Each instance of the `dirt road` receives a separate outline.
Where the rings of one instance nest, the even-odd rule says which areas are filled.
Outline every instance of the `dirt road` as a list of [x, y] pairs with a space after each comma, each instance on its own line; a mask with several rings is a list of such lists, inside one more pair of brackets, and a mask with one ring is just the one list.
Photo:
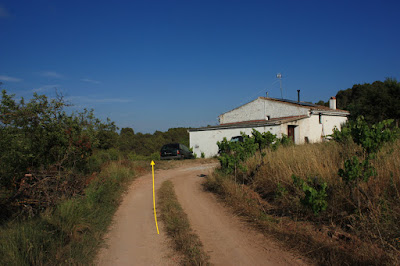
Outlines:
[[[215, 265], [305, 265], [302, 260], [287, 252], [283, 251], [275, 244], [261, 234], [251, 229], [238, 218], [231, 214], [216, 198], [213, 194], [203, 191], [201, 184], [204, 179], [200, 175], [209, 173], [216, 164], [196, 164], [192, 164], [173, 169], [156, 171], [156, 191], [162, 182], [169, 179], [173, 181], [178, 199], [188, 216], [192, 227], [199, 237], [210, 257], [210, 262]], [[151, 175], [146, 175], [137, 179], [130, 188], [114, 218], [114, 223], [106, 237], [106, 243], [108, 247], [101, 250], [97, 260], [97, 265], [176, 265], [179, 260], [178, 255], [172, 250], [160, 220], [159, 219], [160, 234], [157, 235], [154, 219], [152, 197], [152, 182]]]

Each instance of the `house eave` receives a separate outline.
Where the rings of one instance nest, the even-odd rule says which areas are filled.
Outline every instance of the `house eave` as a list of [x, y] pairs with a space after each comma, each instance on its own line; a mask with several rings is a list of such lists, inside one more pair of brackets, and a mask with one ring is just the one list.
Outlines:
[[329, 116], [339, 116], [346, 117], [350, 115], [351, 114], [347, 111], [342, 111], [344, 110], [339, 111], [329, 110], [324, 110], [314, 109], [313, 111], [312, 109], [310, 113], [313, 114], [318, 113], [316, 114], [321, 114]]
[[196, 128], [189, 129], [189, 132], [203, 131], [216, 130], [228, 129], [239, 128], [253, 128], [260, 127], [273, 126], [277, 126], [283, 124], [297, 121], [303, 119], [307, 118], [309, 117], [304, 115], [302, 116], [297, 116], [271, 120], [265, 120], [249, 121], [223, 124], [215, 126]]

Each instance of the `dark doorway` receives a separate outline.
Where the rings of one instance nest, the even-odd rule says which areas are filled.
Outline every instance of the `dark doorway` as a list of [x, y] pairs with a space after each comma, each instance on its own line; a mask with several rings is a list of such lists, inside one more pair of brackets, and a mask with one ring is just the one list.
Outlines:
[[295, 143], [295, 130], [294, 130], [296, 126], [290, 125], [288, 127], [288, 136], [291, 140], [292, 138], [293, 143]]

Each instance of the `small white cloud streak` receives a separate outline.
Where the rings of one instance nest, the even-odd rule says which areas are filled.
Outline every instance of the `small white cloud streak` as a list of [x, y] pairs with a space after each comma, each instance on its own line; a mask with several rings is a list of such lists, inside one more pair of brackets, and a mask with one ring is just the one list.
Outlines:
[[102, 82], [99, 81], [85, 78], [83, 79], [81, 79], [81, 81], [95, 84], [99, 84]]
[[63, 75], [60, 74], [56, 72], [52, 71], [43, 71], [45, 72], [41, 72], [41, 75], [46, 77], [59, 78], [63, 78]]
[[0, 4], [0, 18], [6, 18], [10, 16], [10, 15], [7, 9], [6, 9], [2, 6]]
[[83, 96], [71, 96], [66, 98], [66, 100], [70, 101], [72, 103], [76, 102], [93, 103], [128, 103], [133, 101], [131, 99], [115, 98], [94, 98]]
[[31, 90], [34, 92], [45, 92], [50, 90], [57, 89], [57, 87], [61, 86], [57, 84], [54, 85], [47, 85]]
[[17, 78], [4, 75], [0, 75], [0, 80], [4, 81], [13, 82], [19, 82], [23, 80], [18, 78]]

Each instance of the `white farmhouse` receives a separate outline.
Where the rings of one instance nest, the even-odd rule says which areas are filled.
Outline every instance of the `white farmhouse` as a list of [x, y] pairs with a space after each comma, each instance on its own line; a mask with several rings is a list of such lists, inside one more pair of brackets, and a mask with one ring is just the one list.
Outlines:
[[259, 98], [223, 114], [219, 116], [220, 125], [208, 127], [189, 129], [190, 141], [190, 146], [195, 154], [199, 155], [204, 152], [205, 157], [211, 157], [217, 155], [218, 151], [217, 141], [222, 141], [224, 137], [229, 140], [233, 137], [240, 136], [242, 131], [249, 136], [254, 128], [260, 132], [270, 132], [280, 137], [284, 134], [292, 138], [295, 144], [322, 142], [328, 135], [332, 134], [335, 127], [341, 130], [341, 125], [346, 122], [349, 112], [347, 111], [336, 109], [336, 99], [332, 96], [329, 102], [329, 107], [321, 106], [304, 102], [263, 97]]

